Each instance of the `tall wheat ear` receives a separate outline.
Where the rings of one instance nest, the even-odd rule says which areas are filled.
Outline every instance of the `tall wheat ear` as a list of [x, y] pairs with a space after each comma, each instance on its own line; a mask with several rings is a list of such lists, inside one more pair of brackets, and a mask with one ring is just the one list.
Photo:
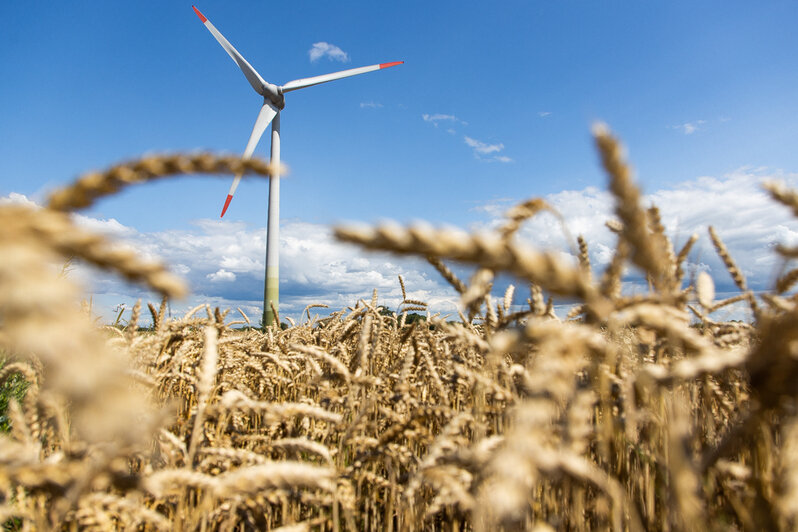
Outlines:
[[632, 171], [625, 161], [621, 144], [610, 132], [606, 124], [598, 123], [593, 126], [593, 134], [604, 167], [609, 177], [609, 187], [616, 199], [615, 213], [622, 223], [621, 237], [628, 243], [631, 261], [651, 277], [657, 289], [664, 290], [667, 285], [667, 270], [669, 263], [665, 250], [659, 245], [650, 228], [648, 214], [641, 204], [642, 196], [632, 177]]

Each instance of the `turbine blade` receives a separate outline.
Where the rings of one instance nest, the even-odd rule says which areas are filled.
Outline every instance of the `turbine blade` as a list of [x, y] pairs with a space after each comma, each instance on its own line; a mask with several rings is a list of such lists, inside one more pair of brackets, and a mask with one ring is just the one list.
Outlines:
[[[259, 113], [242, 157], [244, 159], [249, 159], [252, 155], [257, 145], [265, 130], [272, 121], [279, 111], [267, 98], [264, 103]], [[223, 217], [231, 201], [242, 176], [236, 175], [229, 191], [220, 216]]]
[[265, 130], [280, 110], [266, 98], [262, 107], [260, 110], [244, 152], [242, 156], [243, 159], [249, 159], [252, 155], [256, 146]]
[[195, 12], [205, 26], [240, 68], [255, 91], [259, 94], [263, 95], [265, 82], [258, 73], [214, 26], [195, 6], [192, 6]]
[[281, 87], [283, 92], [287, 92], [327, 82], [378, 70], [405, 63], [402, 61], [398, 61], [361, 67], [323, 75], [291, 81]]

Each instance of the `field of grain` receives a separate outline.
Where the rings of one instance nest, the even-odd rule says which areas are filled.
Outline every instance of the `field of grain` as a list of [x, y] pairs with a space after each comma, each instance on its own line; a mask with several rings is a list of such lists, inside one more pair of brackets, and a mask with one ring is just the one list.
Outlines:
[[[372, 249], [426, 257], [461, 296], [461, 315], [408, 323], [407, 311], [425, 313], [426, 302], [406, 299], [396, 314], [377, 307], [377, 292], [320, 320], [308, 307], [303, 319], [287, 328], [237, 328], [250, 323], [243, 312], [197, 307], [179, 319], [166, 319], [164, 306], [149, 305], [154, 327], [138, 330], [142, 306], [136, 306], [126, 328], [99, 326], [77, 304], [83, 295], [56, 267], [71, 256], [115, 272], [172, 298], [184, 294], [184, 285], [164, 268], [75, 225], [67, 213], [128, 185], [175, 174], [247, 171], [268, 176], [265, 163], [209, 156], [150, 158], [87, 176], [52, 196], [48, 209], [0, 206], [0, 346], [4, 360], [0, 382], [28, 382], [27, 393], [11, 398], [7, 408], [10, 430], [0, 435], [0, 519], [8, 530], [608, 530], [790, 530], [798, 526], [798, 425], [794, 397], [798, 389], [798, 310], [792, 290], [798, 271], [786, 269], [769, 294], [754, 294], [713, 228], [676, 249], [665, 233], [657, 208], [644, 206], [617, 141], [600, 125], [593, 132], [617, 207], [608, 225], [618, 236], [614, 258], [604, 272], [591, 271], [587, 243], [580, 236], [573, 245], [579, 261], [569, 262], [555, 250], [537, 250], [515, 234], [524, 221], [551, 207], [532, 198], [508, 211], [505, 224], [493, 233], [470, 234], [424, 227], [337, 228], [337, 238]], [[717, 302], [709, 275], [686, 278], [684, 262], [697, 238], [710, 239], [740, 291], [738, 297]], [[715, 321], [713, 313], [731, 303], [750, 305], [753, 323]], [[647, 277], [650, 291], [631, 296], [622, 290], [626, 270], [635, 269]], [[772, 198], [798, 212], [798, 194], [777, 183], [767, 183]], [[521, 281], [500, 296], [491, 293], [493, 278], [502, 272]], [[455, 261], [478, 267], [471, 280], [459, 280], [447, 265]], [[566, 320], [554, 315], [552, 298], [577, 302]], [[798, 249], [782, 246], [774, 249], [786, 262], [798, 256]]]

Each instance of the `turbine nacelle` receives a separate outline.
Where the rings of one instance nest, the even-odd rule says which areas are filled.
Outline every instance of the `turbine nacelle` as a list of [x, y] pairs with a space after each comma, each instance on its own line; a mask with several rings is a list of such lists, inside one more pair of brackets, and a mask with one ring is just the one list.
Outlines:
[[282, 88], [267, 82], [263, 84], [263, 91], [261, 94], [267, 99], [276, 107], [281, 111], [285, 106], [285, 100]]

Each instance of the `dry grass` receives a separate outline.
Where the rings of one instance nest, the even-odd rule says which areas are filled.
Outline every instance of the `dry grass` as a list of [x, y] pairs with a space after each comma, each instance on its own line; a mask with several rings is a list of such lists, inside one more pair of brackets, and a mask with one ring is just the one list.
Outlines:
[[[54, 266], [66, 256], [78, 257], [147, 285], [172, 298], [184, 287], [160, 265], [147, 263], [74, 226], [67, 215], [54, 209], [0, 208], [0, 346], [10, 359], [0, 372], [2, 381], [19, 372], [31, 385], [23, 401], [10, 403], [11, 432], [0, 436], [0, 517], [10, 529], [249, 530], [440, 530], [475, 529], [669, 530], [794, 529], [798, 524], [798, 426], [794, 398], [798, 385], [798, 308], [789, 290], [797, 275], [786, 273], [771, 293], [756, 298], [715, 231], [710, 237], [756, 317], [753, 324], [716, 322], [711, 315], [729, 301], [715, 302], [711, 280], [699, 275], [696, 287], [682, 286], [683, 263], [697, 236], [676, 254], [655, 208], [645, 208], [617, 141], [602, 127], [594, 132], [616, 202], [618, 247], [609, 268], [595, 281], [588, 257], [588, 243], [579, 236], [574, 263], [519, 242], [518, 226], [548, 205], [537, 199], [520, 204], [495, 234], [471, 234], [417, 227], [338, 228], [337, 237], [370, 248], [426, 257], [461, 296], [464, 311], [457, 323], [434, 317], [405, 326], [406, 315], [381, 315], [375, 294], [323, 319], [310, 319], [287, 329], [234, 330], [226, 312], [199, 306], [180, 319], [166, 320], [164, 306], [150, 305], [154, 330], [138, 333], [139, 304], [126, 331], [96, 327], [78, 307], [79, 291]], [[163, 175], [209, 168], [237, 171], [242, 163], [205, 156], [200, 164], [136, 162], [79, 180], [76, 186], [53, 195], [53, 207], [64, 210], [85, 205], [120, 186]], [[513, 288], [494, 303], [490, 285], [498, 273], [510, 273], [531, 284], [526, 305], [518, 311]], [[650, 278], [651, 293], [628, 298], [621, 291], [623, 267], [632, 264]], [[566, 321], [558, 319], [544, 293], [575, 298], [577, 306]], [[479, 267], [469, 283], [461, 282], [443, 262], [452, 259]], [[768, 187], [776, 200], [795, 206], [796, 193], [776, 184]], [[408, 299], [402, 278], [403, 309], [426, 309], [426, 302]], [[248, 168], [267, 174], [270, 168], [253, 160]], [[795, 250], [779, 248], [786, 261]]]

